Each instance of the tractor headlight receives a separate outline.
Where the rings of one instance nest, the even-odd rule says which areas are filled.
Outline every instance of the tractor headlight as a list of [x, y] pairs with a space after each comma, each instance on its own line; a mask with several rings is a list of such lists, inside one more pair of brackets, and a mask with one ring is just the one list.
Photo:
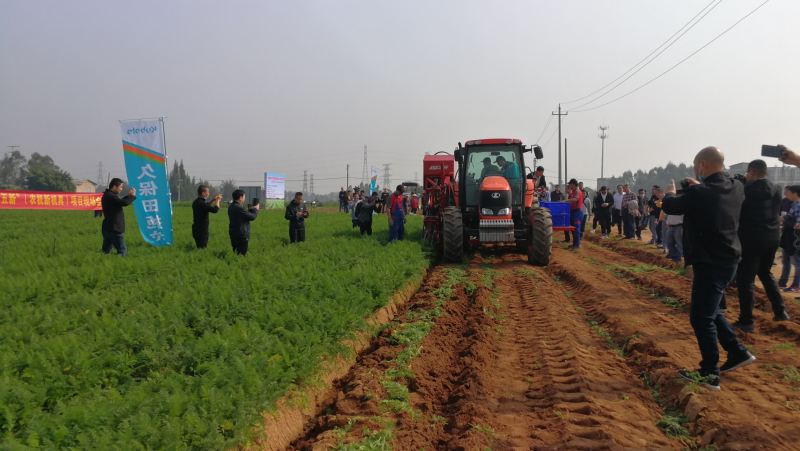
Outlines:
[[482, 208], [481, 210], [481, 214], [484, 215], [489, 216], [494, 215], [494, 213], [492, 209], [486, 208]]
[[503, 208], [499, 210], [498, 215], [503, 216], [512, 214], [511, 213], [511, 209], [509, 208]]

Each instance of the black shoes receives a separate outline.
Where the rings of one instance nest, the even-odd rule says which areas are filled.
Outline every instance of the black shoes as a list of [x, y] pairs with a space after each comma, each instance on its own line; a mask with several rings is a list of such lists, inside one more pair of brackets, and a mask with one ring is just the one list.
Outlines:
[[698, 384], [704, 385], [715, 390], [720, 390], [719, 379], [720, 381], [719, 375], [713, 375], [705, 374], [700, 370], [691, 371], [683, 369], [678, 371], [679, 376], [684, 379]]
[[791, 319], [785, 311], [779, 314], [775, 314], [773, 318], [773, 321], [785, 321]]
[[754, 362], [756, 359], [753, 355], [747, 352], [736, 357], [731, 357], [729, 354], [728, 360], [720, 368], [720, 372], [723, 373], [729, 372], [750, 364]]
[[749, 325], [741, 323], [741, 321], [737, 321], [731, 324], [734, 328], [735, 328], [748, 333], [754, 333], [754, 326], [753, 324], [749, 324]]

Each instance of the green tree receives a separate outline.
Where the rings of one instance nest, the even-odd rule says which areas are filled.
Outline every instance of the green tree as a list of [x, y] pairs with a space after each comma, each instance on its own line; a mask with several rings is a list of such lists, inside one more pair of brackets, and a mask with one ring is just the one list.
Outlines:
[[26, 185], [28, 190], [35, 191], [46, 191], [69, 192], [74, 192], [76, 188], [73, 182], [71, 176], [68, 172], [57, 169], [35, 167], [28, 170], [26, 176]]
[[18, 149], [6, 154], [0, 162], [0, 189], [21, 189], [25, 183], [26, 172], [28, 164], [25, 155], [24, 157]]
[[230, 180], [225, 181], [219, 186], [217, 187], [218, 191], [223, 195], [222, 200], [228, 202], [232, 201], [232, 195], [234, 190], [238, 189], [238, 185], [236, 183], [233, 179], [228, 179]]
[[52, 158], [48, 155], [42, 155], [37, 152], [34, 152], [28, 161], [28, 169], [34, 169], [34, 168], [55, 170], [60, 172], [60, 167], [57, 166]]

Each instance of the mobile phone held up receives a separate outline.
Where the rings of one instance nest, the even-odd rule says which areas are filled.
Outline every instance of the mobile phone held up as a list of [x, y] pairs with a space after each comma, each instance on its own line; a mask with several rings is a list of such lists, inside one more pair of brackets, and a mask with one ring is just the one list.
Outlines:
[[766, 145], [762, 145], [761, 152], [761, 156], [777, 158], [782, 158], [784, 157], [782, 148], [778, 146]]

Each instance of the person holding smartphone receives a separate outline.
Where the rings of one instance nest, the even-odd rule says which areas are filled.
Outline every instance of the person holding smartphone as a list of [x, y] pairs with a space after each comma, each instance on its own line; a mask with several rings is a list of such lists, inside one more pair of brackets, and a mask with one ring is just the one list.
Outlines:
[[303, 203], [303, 192], [296, 192], [293, 200], [286, 206], [285, 219], [289, 221], [289, 229], [290, 243], [305, 242], [305, 224], [304, 220], [309, 217], [309, 213]]
[[245, 209], [244, 205], [245, 199], [245, 194], [243, 190], [235, 190], [232, 194], [233, 201], [228, 208], [228, 213], [230, 222], [229, 227], [229, 233], [232, 247], [235, 253], [241, 255], [246, 255], [248, 250], [250, 235], [250, 222], [256, 219], [259, 208], [258, 204], [249, 209]]
[[209, 236], [209, 214], [215, 214], [219, 211], [219, 207], [222, 195], [218, 192], [211, 201], [207, 200], [210, 193], [209, 188], [203, 184], [198, 187], [198, 198], [192, 203], [193, 215], [192, 234], [198, 249], [203, 249], [207, 248]]

